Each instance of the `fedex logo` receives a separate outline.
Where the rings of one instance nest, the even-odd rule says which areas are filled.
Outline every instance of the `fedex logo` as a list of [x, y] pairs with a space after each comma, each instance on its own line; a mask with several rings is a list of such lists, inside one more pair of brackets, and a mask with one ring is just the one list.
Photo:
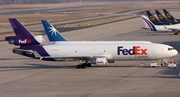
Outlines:
[[97, 61], [97, 63], [104, 63], [104, 61]]
[[117, 49], [117, 55], [122, 55], [120, 54], [127, 55], [147, 55], [147, 49], [143, 49], [139, 46], [133, 46], [133, 48], [131, 49], [126, 49], [122, 47], [124, 46], [118, 46]]
[[23, 40], [20, 39], [18, 40], [19, 44], [27, 44], [31, 43], [31, 40], [27, 39]]

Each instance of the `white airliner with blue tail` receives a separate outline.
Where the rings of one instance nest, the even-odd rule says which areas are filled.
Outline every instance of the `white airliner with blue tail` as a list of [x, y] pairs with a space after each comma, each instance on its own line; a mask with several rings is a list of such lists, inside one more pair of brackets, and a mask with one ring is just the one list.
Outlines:
[[[136, 60], [145, 61], [150, 60], [148, 61], [161, 60], [171, 57], [172, 57], [178, 54], [177, 50], [176, 50], [171, 46], [163, 44], [148, 42], [150, 41], [67, 41], [48, 21], [44, 20], [42, 22], [49, 39], [50, 43], [50, 44], [42, 46], [40, 42], [38, 42], [34, 35], [30, 32], [16, 19], [9, 19], [13, 29], [15, 31], [16, 35], [17, 36], [14, 36], [6, 37], [6, 41], [8, 41], [12, 44], [19, 45], [20, 47], [12, 49], [14, 53], [38, 59], [49, 61], [73, 60], [81, 62], [75, 67], [80, 68], [90, 67], [92, 63], [93, 64], [100, 65], [108, 65], [108, 63], [112, 63], [115, 61], [132, 61]], [[37, 39], [40, 40], [44, 40], [42, 39]], [[20, 41], [25, 41], [23, 42]]]

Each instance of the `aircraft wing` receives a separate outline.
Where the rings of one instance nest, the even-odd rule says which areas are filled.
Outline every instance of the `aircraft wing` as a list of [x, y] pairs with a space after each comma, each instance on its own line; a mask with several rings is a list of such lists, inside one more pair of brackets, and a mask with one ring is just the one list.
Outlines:
[[175, 24], [177, 25], [164, 25], [165, 30], [166, 29], [175, 30], [180, 30], [180, 24]]
[[171, 28], [166, 28], [166, 29], [174, 31], [179, 31], [179, 29]]
[[166, 27], [164, 24], [164, 28], [172, 31], [173, 32], [177, 33], [177, 31], [178, 33], [180, 29], [175, 28], [171, 27]]
[[41, 57], [47, 59], [45, 58], [49, 59], [47, 58], [53, 58], [53, 59], [61, 61], [66, 60], [88, 60], [96, 58], [106, 58], [107, 55], [92, 55], [94, 56], [90, 55], [83, 54], [79, 54], [77, 55], [63, 56], [64, 57], [52, 56], [53, 57], [49, 56], [45, 56]]

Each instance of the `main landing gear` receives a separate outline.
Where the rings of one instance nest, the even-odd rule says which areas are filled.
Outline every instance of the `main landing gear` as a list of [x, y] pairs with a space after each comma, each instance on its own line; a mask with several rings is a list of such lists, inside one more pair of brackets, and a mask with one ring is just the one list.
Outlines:
[[174, 32], [174, 35], [178, 35], [180, 32], [179, 30], [178, 30]]
[[86, 63], [81, 63], [75, 67], [78, 69], [82, 69], [80, 68], [85, 69], [87, 67], [91, 67], [91, 63], [87, 63], [89, 62], [87, 60]]

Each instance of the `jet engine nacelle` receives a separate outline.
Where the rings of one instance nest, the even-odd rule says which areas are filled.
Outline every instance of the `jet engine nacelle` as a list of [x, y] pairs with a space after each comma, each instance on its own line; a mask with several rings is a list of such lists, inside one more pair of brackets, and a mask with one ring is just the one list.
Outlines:
[[22, 36], [10, 36], [5, 38], [6, 42], [7, 40], [9, 44], [20, 45], [31, 45], [42, 44], [44, 41], [44, 37], [41, 35], [36, 35], [38, 36], [30, 37], [26, 38]]
[[37, 42], [41, 44], [45, 42], [45, 38], [41, 35], [37, 35], [33, 37], [35, 38]]
[[93, 59], [91, 62], [92, 64], [101, 65], [107, 65], [108, 63], [107, 59], [105, 58], [95, 58], [97, 59]]

